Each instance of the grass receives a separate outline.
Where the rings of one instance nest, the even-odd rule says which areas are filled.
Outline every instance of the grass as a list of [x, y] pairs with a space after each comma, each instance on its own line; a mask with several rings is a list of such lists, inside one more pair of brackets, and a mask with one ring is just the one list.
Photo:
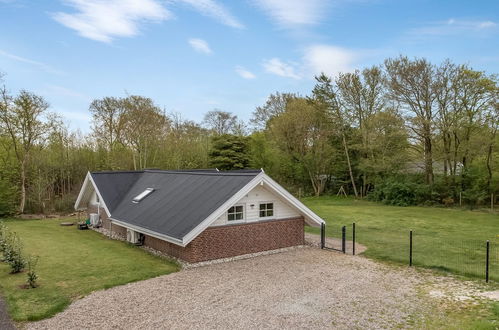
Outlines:
[[[481, 211], [476, 211], [431, 207], [395, 207], [367, 201], [336, 197], [330, 197], [306, 198], [302, 201], [327, 222], [326, 229], [327, 236], [336, 237], [341, 237], [341, 226], [347, 225], [347, 239], [351, 239], [351, 223], [356, 222], [357, 242], [368, 246], [365, 255], [377, 259], [398, 262], [407, 264], [409, 260], [409, 231], [413, 229], [413, 263], [416, 265], [459, 274], [467, 276], [483, 278], [485, 273], [486, 240], [490, 240], [490, 278], [499, 282], [499, 214]], [[319, 233], [319, 229], [306, 227], [308, 232]]]
[[16, 321], [32, 321], [49, 317], [61, 311], [74, 300], [95, 291], [178, 271], [177, 264], [152, 255], [139, 248], [120, 241], [111, 240], [100, 234], [91, 230], [83, 231], [77, 230], [75, 226], [67, 227], [60, 226], [61, 218], [51, 220], [6, 220], [5, 222], [9, 229], [18, 233], [24, 245], [24, 249], [27, 254], [39, 256], [37, 270], [39, 277], [39, 287], [34, 289], [23, 289], [19, 288], [26, 282], [26, 273], [14, 274], [9, 274], [9, 267], [4, 263], [0, 263], [0, 292], [7, 302], [9, 315]]

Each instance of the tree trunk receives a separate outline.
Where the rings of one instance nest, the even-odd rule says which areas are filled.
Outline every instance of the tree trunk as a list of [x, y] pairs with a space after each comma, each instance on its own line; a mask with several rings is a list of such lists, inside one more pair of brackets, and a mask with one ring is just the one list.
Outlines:
[[26, 156], [21, 162], [20, 172], [21, 182], [21, 198], [19, 208], [19, 212], [22, 214], [24, 212], [26, 199], [26, 165]]
[[350, 160], [348, 147], [346, 143], [345, 133], [342, 133], [342, 138], [345, 154], [347, 161], [349, 172], [349, 177], [350, 175], [351, 182], [354, 192], [355, 197], [357, 198], [358, 196], [358, 194], [354, 178], [351, 164]]
[[430, 185], [433, 184], [434, 180], [433, 166], [432, 149], [432, 142], [430, 137], [425, 137], [424, 140], [424, 147], [425, 169], [425, 183]]

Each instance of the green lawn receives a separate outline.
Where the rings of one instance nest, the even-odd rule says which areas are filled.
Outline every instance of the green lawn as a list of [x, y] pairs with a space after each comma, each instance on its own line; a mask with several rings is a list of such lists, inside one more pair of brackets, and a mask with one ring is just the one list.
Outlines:
[[[413, 229], [413, 261], [416, 265], [448, 271], [474, 277], [483, 277], [485, 272], [486, 240], [490, 240], [490, 277], [499, 282], [499, 214], [480, 211], [474, 211], [429, 207], [396, 207], [356, 199], [333, 197], [321, 197], [317, 198], [305, 198], [303, 202], [327, 221], [327, 236], [341, 237], [341, 225], [347, 225], [347, 239], [351, 239], [351, 223], [356, 222], [357, 241], [367, 246], [366, 255], [377, 259], [408, 263], [409, 249], [409, 231]], [[308, 228], [308, 232], [319, 233], [318, 229]]]
[[60, 226], [61, 219], [53, 220], [6, 220], [5, 222], [9, 229], [18, 233], [24, 244], [26, 253], [40, 257], [37, 268], [39, 276], [39, 287], [35, 289], [21, 289], [20, 287], [26, 280], [26, 273], [14, 274], [9, 274], [9, 267], [4, 263], [0, 263], [0, 293], [6, 299], [11, 317], [16, 321], [35, 320], [49, 317], [62, 310], [72, 301], [94, 291], [166, 274], [177, 271], [178, 267], [174, 262], [170, 262], [150, 254], [139, 248], [120, 241], [111, 240], [100, 234], [91, 230], [81, 231], [77, 230], [75, 226], [67, 227]]

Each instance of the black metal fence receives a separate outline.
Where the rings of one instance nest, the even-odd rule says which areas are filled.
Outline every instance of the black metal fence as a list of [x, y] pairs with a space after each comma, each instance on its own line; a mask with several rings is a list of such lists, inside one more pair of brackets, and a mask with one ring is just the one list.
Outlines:
[[326, 238], [326, 225], [323, 223], [321, 226], [321, 249], [327, 249], [339, 251], [346, 254], [347, 253], [354, 255], [356, 254], [356, 246], [355, 241], [356, 237], [356, 233], [355, 222], [351, 226], [351, 231], [348, 238], [347, 235], [347, 226], [341, 226], [339, 230], [341, 234], [340, 238], [336, 241], [328, 241]]
[[329, 225], [327, 229], [324, 223], [321, 227], [321, 248], [339, 251], [345, 253], [354, 255], [366, 247], [366, 255], [379, 259], [393, 261], [413, 266], [423, 267], [470, 277], [481, 278], [488, 282], [490, 280], [499, 281], [499, 237], [493, 240], [484, 240], [472, 239], [466, 240], [449, 237], [438, 237], [438, 233], [420, 233], [410, 230], [388, 231], [370, 227], [361, 227], [353, 223], [347, 226]]

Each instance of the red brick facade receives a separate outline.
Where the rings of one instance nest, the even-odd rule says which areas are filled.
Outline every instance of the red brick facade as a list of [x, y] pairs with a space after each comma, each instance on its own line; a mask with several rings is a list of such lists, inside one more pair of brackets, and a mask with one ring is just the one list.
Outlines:
[[[304, 219], [301, 217], [296, 218], [240, 224], [210, 227], [205, 230], [185, 247], [180, 246], [146, 235], [145, 234], [144, 245], [172, 256], [186, 261], [192, 263], [241, 255], [305, 244], [304, 243]], [[112, 231], [115, 234], [126, 237], [126, 228], [113, 224]], [[109, 229], [110, 223], [104, 210], [101, 210], [101, 216], [103, 227]], [[95, 207], [92, 212], [96, 211]]]
[[232, 257], [247, 254], [293, 246], [304, 245], [304, 221], [302, 217], [297, 218], [242, 224], [213, 227], [209, 227], [192, 241], [184, 248], [174, 244], [152, 237], [145, 235], [144, 245], [191, 263], [216, 259]]

